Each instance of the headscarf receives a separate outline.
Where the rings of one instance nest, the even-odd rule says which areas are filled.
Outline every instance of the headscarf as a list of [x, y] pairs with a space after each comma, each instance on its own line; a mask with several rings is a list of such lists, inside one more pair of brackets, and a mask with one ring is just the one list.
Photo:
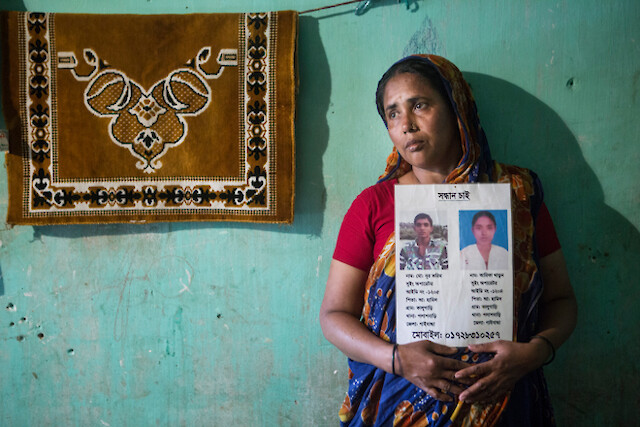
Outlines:
[[[480, 124], [477, 112], [477, 107], [470, 88], [459, 69], [452, 63], [443, 57], [435, 55], [413, 55], [396, 62], [394, 66], [412, 59], [417, 59], [434, 68], [441, 78], [456, 116], [459, 130], [462, 150], [462, 157], [456, 167], [446, 178], [445, 183], [486, 182], [492, 171], [492, 165], [491, 156], [485, 133]], [[379, 182], [384, 181], [402, 176], [410, 170], [411, 166], [402, 158], [395, 147], [387, 160], [387, 165], [385, 171], [379, 178]]]
[[[520, 341], [527, 341], [535, 331], [537, 316], [537, 301], [542, 292], [542, 284], [538, 273], [534, 239], [534, 223], [542, 198], [541, 186], [534, 173], [519, 167], [500, 164], [492, 161], [486, 136], [480, 124], [476, 104], [468, 84], [457, 67], [445, 58], [434, 55], [414, 55], [400, 60], [397, 64], [412, 59], [421, 60], [436, 70], [442, 81], [457, 119], [463, 155], [457, 165], [445, 179], [445, 183], [501, 182], [512, 184], [512, 204], [514, 271], [514, 331]], [[458, 405], [437, 401], [403, 378], [389, 374], [373, 366], [349, 360], [349, 390], [340, 410], [342, 425], [385, 425], [393, 419], [393, 425], [429, 425], [450, 426], [455, 425], [486, 426], [495, 425], [511, 397], [489, 404]], [[362, 321], [372, 333], [389, 342], [395, 342], [395, 237], [393, 232], [370, 270], [365, 289]], [[540, 369], [527, 376], [516, 385], [518, 391], [512, 393], [510, 406], [526, 420], [534, 425], [552, 417], [544, 380]], [[394, 149], [388, 157], [385, 171], [380, 177], [379, 182], [400, 177], [411, 170], [411, 166]], [[485, 353], [473, 354], [467, 349], [460, 349], [454, 358], [470, 363], [479, 363], [489, 360], [491, 355]], [[537, 399], [536, 405], [530, 403]]]

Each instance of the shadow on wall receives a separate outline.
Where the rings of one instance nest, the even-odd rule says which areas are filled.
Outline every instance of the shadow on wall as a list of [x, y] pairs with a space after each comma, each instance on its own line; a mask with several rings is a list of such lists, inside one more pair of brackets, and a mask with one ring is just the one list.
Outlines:
[[183, 230], [224, 229], [242, 229], [313, 235], [320, 236], [323, 225], [323, 218], [326, 202], [326, 192], [322, 172], [322, 158], [327, 147], [329, 135], [329, 130], [326, 118], [328, 110], [331, 91], [331, 81], [327, 57], [319, 34], [318, 23], [315, 18], [300, 17], [299, 46], [303, 46], [298, 53], [299, 90], [297, 100], [296, 137], [296, 178], [294, 223], [290, 225], [224, 222], [203, 222], [153, 223], [140, 225], [124, 224], [49, 226], [34, 226], [34, 240], [38, 240], [42, 235], [70, 238], [78, 238], [90, 236], [159, 233]]
[[296, 213], [300, 215], [299, 220], [303, 223], [310, 221], [310, 234], [320, 235], [322, 228], [327, 195], [322, 173], [322, 159], [327, 147], [329, 138], [329, 129], [327, 121], [331, 92], [331, 79], [329, 65], [319, 32], [318, 19], [302, 16], [300, 20], [300, 37], [298, 55], [300, 75], [300, 86], [298, 97], [296, 128], [297, 155], [296, 178], [296, 196], [300, 203]]
[[[486, 131], [494, 159], [530, 168], [539, 174], [545, 189], [545, 200], [551, 212], [562, 244], [579, 305], [578, 327], [570, 340], [559, 352], [557, 361], [548, 368], [548, 378], [559, 425], [606, 424], [631, 425], [629, 404], [636, 405], [635, 397], [640, 396], [640, 387], [637, 381], [627, 381], [640, 375], [637, 366], [630, 362], [640, 349], [640, 311], [635, 307], [640, 298], [640, 289], [637, 285], [640, 274], [640, 233], [627, 219], [605, 204], [603, 191], [595, 174], [585, 160], [577, 140], [559, 116], [549, 107], [517, 86], [502, 80], [478, 73], [464, 73], [475, 95], [481, 120]], [[570, 84], [562, 90], [572, 90]]]
[[3, 0], [2, 5], [0, 8], [0, 10], [19, 11], [27, 11], [26, 6], [23, 0]]

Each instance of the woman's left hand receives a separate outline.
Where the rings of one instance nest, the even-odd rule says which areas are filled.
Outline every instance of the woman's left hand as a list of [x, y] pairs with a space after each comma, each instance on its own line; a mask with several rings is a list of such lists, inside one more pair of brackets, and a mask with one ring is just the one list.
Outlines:
[[539, 339], [526, 343], [521, 343], [501, 340], [484, 344], [470, 345], [469, 349], [474, 352], [494, 353], [494, 357], [487, 362], [479, 363], [456, 372], [455, 378], [459, 380], [470, 380], [475, 382], [459, 395], [459, 400], [467, 402], [496, 402], [512, 390], [516, 382], [526, 374], [542, 365], [549, 355], [546, 343]]

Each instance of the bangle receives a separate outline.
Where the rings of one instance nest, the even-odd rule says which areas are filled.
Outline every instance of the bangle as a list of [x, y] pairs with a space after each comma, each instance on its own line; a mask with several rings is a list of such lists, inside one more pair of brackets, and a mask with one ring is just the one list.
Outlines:
[[555, 348], [552, 342], [547, 338], [543, 336], [539, 335], [535, 335], [530, 338], [530, 341], [536, 338], [542, 339], [550, 348], [552, 353], [550, 359], [545, 362], [542, 366], [545, 366], [550, 364], [555, 359], [555, 355], [556, 353]]
[[395, 368], [395, 359], [398, 345], [396, 344], [393, 345], [392, 356], [392, 374], [395, 375], [396, 375]]

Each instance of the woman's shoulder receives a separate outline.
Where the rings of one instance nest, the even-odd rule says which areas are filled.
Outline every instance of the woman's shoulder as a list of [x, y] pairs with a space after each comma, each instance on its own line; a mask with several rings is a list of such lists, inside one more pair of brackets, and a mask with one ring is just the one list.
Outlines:
[[393, 212], [394, 200], [394, 185], [397, 180], [391, 180], [377, 183], [362, 190], [353, 201], [347, 213], [347, 216], [357, 215], [362, 221], [366, 218], [379, 217], [382, 213], [386, 214], [389, 207]]
[[375, 196], [380, 195], [384, 195], [393, 194], [394, 187], [398, 180], [396, 179], [392, 179], [380, 182], [375, 184], [364, 189], [361, 193], [361, 195], [363, 194]]
[[496, 181], [507, 176], [518, 176], [532, 179], [537, 179], [537, 174], [532, 170], [528, 168], [516, 165], [497, 162], [494, 162], [493, 173]]
[[541, 198], [543, 193], [542, 190], [542, 185], [536, 173], [530, 169], [524, 167], [496, 162], [494, 162], [493, 175], [493, 181], [499, 183], [510, 183], [519, 198], [524, 199], [528, 198], [529, 196], [536, 195]]
[[396, 179], [380, 182], [366, 188], [356, 197], [354, 203], [363, 203], [367, 205], [376, 204], [383, 204], [392, 203], [394, 198], [394, 186], [397, 181]]

